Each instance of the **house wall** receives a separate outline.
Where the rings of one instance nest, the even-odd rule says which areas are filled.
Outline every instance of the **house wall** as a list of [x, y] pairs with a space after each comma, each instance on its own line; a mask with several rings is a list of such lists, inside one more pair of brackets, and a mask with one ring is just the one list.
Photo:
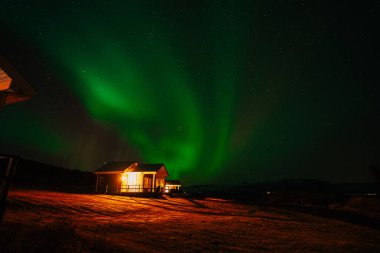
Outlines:
[[160, 167], [162, 168], [158, 170], [156, 175], [156, 179], [166, 179], [166, 178], [168, 175], [164, 167]]
[[[122, 180], [120, 192], [122, 193], [133, 192], [150, 192], [157, 187], [156, 184], [157, 182], [156, 177], [156, 173], [154, 172], [125, 172], [122, 176]], [[149, 180], [150, 184], [146, 184]], [[144, 182], [145, 179], [145, 184]]]
[[158, 172], [156, 176], [156, 187], [160, 187], [162, 190], [165, 186], [166, 180], [167, 175], [168, 177], [166, 170], [162, 167]]
[[125, 172], [127, 173], [123, 173], [122, 178], [121, 188], [121, 192], [140, 192], [143, 187], [143, 173], [139, 172]]
[[165, 186], [165, 178], [156, 178], [156, 187], [160, 187], [162, 190]]
[[97, 181], [97, 192], [104, 193], [116, 193], [121, 186], [121, 173], [119, 174], [98, 174]]
[[141, 192], [161, 192], [165, 187], [165, 181], [168, 174], [164, 166], [162, 166], [158, 171], [130, 172], [107, 171], [101, 172], [97, 172], [97, 184], [96, 191], [100, 193], [118, 193]]

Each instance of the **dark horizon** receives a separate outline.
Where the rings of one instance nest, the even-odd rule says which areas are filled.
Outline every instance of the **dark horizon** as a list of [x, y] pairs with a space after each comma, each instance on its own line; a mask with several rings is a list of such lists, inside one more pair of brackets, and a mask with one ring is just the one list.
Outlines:
[[235, 183], [279, 180], [285, 178], [310, 178], [334, 183], [349, 182], [377, 182], [376, 171], [370, 168], [380, 165], [380, 105], [376, 53], [378, 49], [375, 39], [378, 11], [373, 0], [350, 4], [286, 1], [280, 3], [219, 1], [194, 2], [186, 1], [166, 2], [148, 1], [136, 3], [94, 3], [90, 6], [83, 2], [65, 3], [10, 1], [3, 4], [3, 14], [0, 18], [0, 51], [35, 89], [37, 93], [30, 101], [4, 107], [0, 113], [0, 153], [9, 153], [25, 158], [66, 168], [92, 171], [108, 161], [136, 160], [148, 163], [165, 163], [172, 177], [193, 184], [230, 182]]
[[[40, 187], [46, 187], [45, 183], [39, 185], [38, 181], [42, 179], [42, 181], [51, 182], [53, 187], [65, 186], [70, 187], [70, 183], [63, 181], [64, 185], [57, 184], [55, 180], [62, 180], [59, 178], [53, 180], [52, 174], [49, 173], [47, 177], [45, 176], [38, 180], [38, 175], [46, 173], [46, 169], [51, 169], [53, 174], [57, 169], [65, 179], [68, 175], [72, 181], [72, 176], [79, 173], [90, 173], [96, 176], [93, 172], [103, 166], [103, 164], [93, 170], [80, 170], [73, 168], [65, 167], [47, 162], [27, 158], [12, 154], [0, 154], [0, 156], [6, 156], [17, 157], [19, 162], [17, 162], [22, 164], [20, 169], [20, 164], [16, 166], [16, 178], [14, 178], [16, 189], [18, 186], [25, 187], [23, 186]], [[286, 177], [274, 179], [266, 179], [250, 181], [245, 180], [228, 183], [224, 181], [211, 181], [199, 183], [190, 183], [186, 180], [180, 180], [184, 187], [199, 187], [209, 186], [222, 187], [252, 185], [261, 184], [268, 185], [275, 185], [283, 183], [288, 183], [291, 185], [297, 183], [302, 183], [306, 185], [307, 182], [320, 183], [326, 183], [330, 185], [346, 185], [344, 184], [353, 185], [370, 185], [375, 186], [379, 184], [379, 174], [380, 170], [376, 165], [369, 168], [374, 180], [370, 181], [343, 181], [337, 182], [316, 178], [298, 177], [300, 178], [292, 177]], [[81, 176], [86, 178], [86, 183], [81, 186], [86, 187], [95, 183], [90, 179], [89, 174], [81, 174]], [[27, 177], [33, 175], [33, 180], [28, 183]], [[81, 183], [79, 181], [75, 183], [79, 187]], [[42, 171], [38, 170], [42, 165]], [[30, 171], [31, 167], [35, 172]], [[21, 184], [20, 183], [19, 179], [22, 179]], [[27, 171], [26, 175], [20, 175], [20, 174], [25, 174]]]

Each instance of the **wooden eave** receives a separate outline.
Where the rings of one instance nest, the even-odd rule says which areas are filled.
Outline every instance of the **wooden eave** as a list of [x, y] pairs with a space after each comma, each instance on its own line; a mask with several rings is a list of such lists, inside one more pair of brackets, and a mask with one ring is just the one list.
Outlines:
[[1, 87], [0, 93], [5, 94], [5, 99], [4, 104], [7, 105], [16, 103], [28, 100], [35, 95], [35, 91], [32, 87], [21, 75], [5, 58], [0, 55], [0, 69], [5, 73], [3, 81]]

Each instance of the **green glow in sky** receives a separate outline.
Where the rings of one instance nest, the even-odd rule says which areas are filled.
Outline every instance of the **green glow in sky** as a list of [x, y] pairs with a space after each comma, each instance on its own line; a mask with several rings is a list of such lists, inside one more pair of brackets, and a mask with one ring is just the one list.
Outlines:
[[[314, 161], [331, 146], [330, 141], [337, 143], [349, 132], [340, 136], [342, 126], [352, 123], [363, 108], [352, 103], [353, 96], [364, 99], [350, 75], [350, 69], [337, 47], [327, 39], [329, 33], [324, 25], [303, 14], [303, 10], [289, 8], [288, 3], [280, 7], [253, 1], [208, 1], [204, 2], [176, 1], [168, 5], [161, 1], [120, 1], [116, 3], [85, 2], [23, 1], [7, 1], [0, 22], [9, 30], [39, 52], [43, 63], [57, 82], [35, 88], [42, 90], [42, 102], [58, 85], [63, 93], [54, 92], [57, 102], [50, 106], [37, 101], [28, 109], [33, 116], [27, 124], [29, 130], [20, 137], [12, 129], [18, 117], [29, 113], [20, 107], [7, 109], [3, 116], [8, 123], [0, 125], [0, 129], [12, 132], [3, 142], [15, 138], [25, 150], [33, 149], [43, 157], [63, 157], [58, 162], [65, 166], [91, 170], [110, 160], [138, 160], [150, 163], [165, 163], [172, 178], [179, 178], [195, 183], [210, 182], [219, 178], [229, 178], [231, 169], [236, 172], [231, 181], [251, 181], [269, 178], [299, 176], [319, 176], [308, 162]], [[320, 167], [333, 166], [343, 162], [332, 158], [320, 163]], [[74, 107], [73, 100], [79, 103]]]

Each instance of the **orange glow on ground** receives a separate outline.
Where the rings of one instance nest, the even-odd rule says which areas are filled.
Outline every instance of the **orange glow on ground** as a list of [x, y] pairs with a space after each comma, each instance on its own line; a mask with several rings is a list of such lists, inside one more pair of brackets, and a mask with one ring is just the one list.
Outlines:
[[224, 251], [255, 252], [259, 251], [282, 252], [376, 252], [380, 236], [380, 231], [357, 225], [279, 209], [261, 207], [245, 204], [239, 204], [220, 199], [208, 199], [200, 200], [176, 198], [151, 199], [122, 196], [78, 194], [72, 194], [44, 191], [34, 191], [18, 190], [9, 192], [9, 203], [0, 232], [0, 247], [4, 247], [12, 252], [23, 247], [36, 252], [42, 248], [55, 242], [70, 251], [95, 251], [164, 252], [196, 251], [207, 252]]

